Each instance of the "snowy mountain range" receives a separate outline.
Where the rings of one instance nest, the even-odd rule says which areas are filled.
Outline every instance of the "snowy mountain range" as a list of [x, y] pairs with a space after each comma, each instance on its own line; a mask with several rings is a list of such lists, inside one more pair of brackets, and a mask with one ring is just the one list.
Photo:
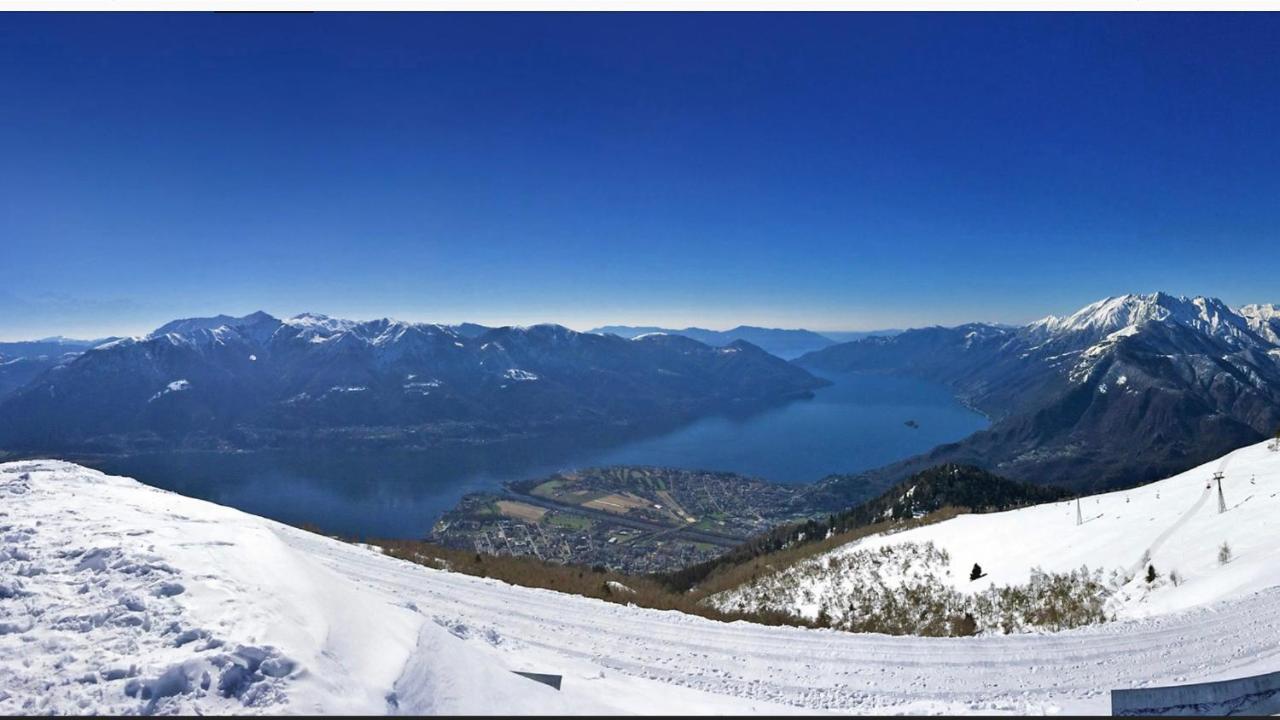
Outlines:
[[1156, 293], [1105, 298], [1065, 317], [1052, 316], [1015, 328], [984, 324], [926, 328], [834, 346], [799, 358], [796, 363], [815, 370], [886, 372], [920, 377], [949, 384], [961, 399], [993, 419], [991, 428], [874, 474], [884, 485], [941, 462], [975, 463], [1008, 477], [1091, 489], [1152, 481], [1273, 434], [1280, 425], [1280, 311], [1273, 305], [1250, 305], [1234, 310], [1218, 299]]
[[[874, 535], [831, 551], [813, 572], [763, 598], [751, 585], [724, 602], [771, 602], [798, 614], [844, 614], [851, 585], [872, 576], [866, 557], [880, 558], [878, 587], [917, 588], [928, 577], [969, 597], [998, 584], [1032, 581], [1038, 573], [1089, 567], [1121, 580], [1108, 590], [1106, 621], [1066, 631], [931, 638], [735, 623], [516, 586], [412, 563], [234, 510], [66, 463], [40, 460], [0, 465], [0, 714], [467, 714], [568, 713], [716, 714], [841, 712], [887, 714], [1108, 714], [1110, 690], [1212, 681], [1280, 671], [1280, 594], [1273, 524], [1280, 506], [1280, 454], [1259, 443], [1226, 458], [1225, 513], [1204, 481], [1224, 460], [1137, 490], [1082, 499], [1079, 525], [1075, 502], [1058, 502], [1003, 513], [968, 515], [911, 530]], [[562, 680], [558, 691], [516, 672], [555, 674]], [[824, 573], [822, 568], [866, 570], [868, 574]], [[975, 561], [987, 575], [969, 581]], [[1151, 583], [1137, 565], [1158, 569]], [[1224, 541], [1233, 549], [1226, 562], [1219, 558]], [[929, 562], [896, 563], [904, 555]]]
[[237, 318], [224, 316], [175, 320], [147, 335], [106, 342], [45, 370], [0, 402], [0, 447], [49, 450], [82, 449], [112, 451], [150, 447], [241, 447], [324, 438], [428, 443], [451, 438], [477, 443], [505, 435], [682, 421], [708, 412], [750, 407], [805, 395], [825, 382], [745, 341], [717, 349], [681, 336], [649, 336], [633, 340], [572, 331], [557, 325], [491, 328], [406, 323], [387, 319], [359, 322], [306, 313], [284, 321], [260, 312]]

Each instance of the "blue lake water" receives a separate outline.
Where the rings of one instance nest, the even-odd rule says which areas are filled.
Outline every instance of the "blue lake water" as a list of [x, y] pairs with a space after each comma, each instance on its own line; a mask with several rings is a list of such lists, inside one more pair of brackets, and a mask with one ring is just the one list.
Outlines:
[[914, 379], [855, 374], [829, 377], [834, 385], [818, 390], [812, 399], [793, 402], [745, 417], [709, 417], [658, 435], [607, 444], [587, 438], [559, 438], [510, 444], [436, 450], [347, 453], [174, 453], [81, 461], [106, 471], [133, 476], [146, 483], [289, 522], [310, 522], [330, 531], [372, 537], [417, 537], [425, 534], [442, 512], [452, 507], [464, 493], [496, 488], [504, 482], [545, 476], [558, 471], [602, 465], [635, 464], [732, 471], [783, 483], [811, 483], [828, 475], [871, 469], [959, 439], [988, 425], [985, 418], [959, 404], [944, 387]]

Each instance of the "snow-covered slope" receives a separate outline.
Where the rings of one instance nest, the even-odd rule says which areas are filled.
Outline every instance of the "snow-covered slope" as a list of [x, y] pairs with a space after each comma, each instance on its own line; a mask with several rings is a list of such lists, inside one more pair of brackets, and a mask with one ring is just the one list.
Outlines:
[[1247, 320], [1251, 328], [1274, 344], [1280, 346], [1280, 307], [1273, 304], [1250, 304], [1239, 308], [1238, 313]]
[[[420, 567], [260, 518], [64, 463], [40, 461], [0, 464], [0, 714], [53, 712], [464, 713], [734, 713], [833, 710], [864, 712], [1106, 712], [1108, 689], [1225, 678], [1280, 669], [1280, 593], [1265, 586], [1266, 548], [1254, 530], [1225, 535], [1236, 546], [1238, 564], [1218, 572], [1196, 554], [1178, 562], [1188, 578], [1177, 606], [1235, 597], [1190, 610], [1055, 634], [942, 639], [894, 637], [732, 623], [611, 604]], [[1182, 529], [1214, 547], [1234, 517], [1238, 523], [1270, 490], [1247, 490], [1229, 483], [1227, 524], [1201, 532], [1197, 514]], [[1257, 471], [1259, 484], [1280, 482], [1275, 461], [1254, 447], [1231, 461], [1228, 478]], [[1049, 506], [1039, 521], [1070, 542], [1074, 519], [1068, 506]], [[1198, 496], [1165, 483], [1150, 508], [1194, 504]], [[1138, 541], [1091, 542], [1119, 559], [1158, 536], [1147, 531]], [[562, 674], [561, 692], [513, 674], [512, 670]], [[1174, 548], [1201, 550], [1176, 532], [1155, 554], [1157, 565]], [[1121, 512], [1122, 497], [1087, 514]], [[993, 554], [991, 572], [1014, 577]], [[1021, 536], [1000, 543], [1011, 553]], [[1083, 526], [1102, 529], [1106, 517]]]
[[[1219, 299], [1202, 297], [1177, 297], [1161, 292], [1147, 294], [1130, 294], [1108, 298], [1092, 303], [1066, 317], [1049, 316], [1028, 325], [1023, 331], [1034, 336], [1091, 333], [1102, 335], [1137, 327], [1148, 322], [1159, 322], [1183, 325], [1199, 332], [1219, 338], [1232, 345], [1257, 343], [1250, 321], [1245, 316], [1234, 311]], [[1245, 306], [1252, 311], [1265, 306]]]
[[[1280, 456], [1270, 441], [1250, 446], [1176, 476], [1138, 488], [1083, 498], [1059, 502], [999, 513], [963, 515], [950, 520], [900, 532], [875, 535], [836, 549], [809, 562], [819, 570], [831, 559], [893, 547], [884, 557], [895, 557], [911, 547], [933, 546], [946, 553], [947, 561], [936, 564], [939, 579], [964, 593], [978, 593], [994, 586], [1028, 584], [1034, 569], [1061, 574], [1086, 566], [1120, 582], [1106, 604], [1107, 614], [1123, 619], [1165, 614], [1239, 598], [1280, 585]], [[757, 582], [756, 593], [750, 588], [729, 592], [719, 600], [730, 607], [745, 597], [769, 597], [763, 605], [814, 617], [821, 606], [834, 601], [834, 608], [846, 607], [849, 578], [795, 566], [782, 572], [804, 579], [792, 584], [767, 577]], [[1222, 471], [1225, 511], [1220, 513], [1217, 486], [1210, 481], [1215, 471]], [[884, 568], [881, 581], [897, 584], [909, 578]], [[1230, 561], [1220, 563], [1219, 550], [1225, 542], [1230, 549]], [[986, 576], [970, 581], [973, 564], [979, 564]], [[1150, 584], [1144, 576], [1150, 564], [1160, 577]], [[922, 572], [921, 562], [906, 565], [906, 573]]]

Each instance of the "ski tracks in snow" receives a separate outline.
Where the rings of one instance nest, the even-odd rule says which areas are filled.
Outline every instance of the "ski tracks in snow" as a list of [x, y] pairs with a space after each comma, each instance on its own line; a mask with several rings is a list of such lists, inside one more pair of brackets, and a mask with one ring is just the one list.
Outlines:
[[[298, 534], [290, 539], [308, 552], [326, 555], [331, 568], [405, 598], [462, 626], [489, 626], [512, 646], [535, 649], [564, 663], [692, 689], [815, 710], [870, 712], [1107, 712], [1110, 689], [1193, 681], [1243, 665], [1280, 660], [1280, 589], [1178, 615], [1120, 622], [1060, 633], [968, 638], [912, 638], [717, 622], [678, 613], [617, 605], [434, 570], [367, 553], [322, 547], [323, 540]], [[478, 635], [472, 641], [500, 654], [507, 649]]]

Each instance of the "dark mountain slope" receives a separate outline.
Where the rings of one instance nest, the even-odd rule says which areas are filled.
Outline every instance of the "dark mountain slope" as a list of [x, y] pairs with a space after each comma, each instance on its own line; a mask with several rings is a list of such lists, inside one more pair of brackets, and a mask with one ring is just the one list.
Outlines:
[[562, 429], [680, 421], [707, 413], [760, 406], [806, 395], [824, 382], [744, 341], [716, 349], [683, 337], [655, 336], [634, 340], [575, 332], [556, 325], [472, 329], [472, 338], [444, 326], [389, 321], [353, 322], [309, 314], [283, 322], [261, 312], [241, 318], [195, 319], [171, 322], [147, 337], [121, 340], [92, 349], [55, 372], [44, 373], [0, 404], [0, 448], [32, 450], [88, 449], [114, 451], [152, 447], [250, 447], [337, 435], [391, 442], [428, 442], [441, 432], [472, 442], [512, 433], [529, 434]]
[[43, 340], [0, 343], [0, 400], [28, 383], [51, 368], [66, 364], [88, 348], [115, 339], [93, 340], [77, 340], [58, 337]]

